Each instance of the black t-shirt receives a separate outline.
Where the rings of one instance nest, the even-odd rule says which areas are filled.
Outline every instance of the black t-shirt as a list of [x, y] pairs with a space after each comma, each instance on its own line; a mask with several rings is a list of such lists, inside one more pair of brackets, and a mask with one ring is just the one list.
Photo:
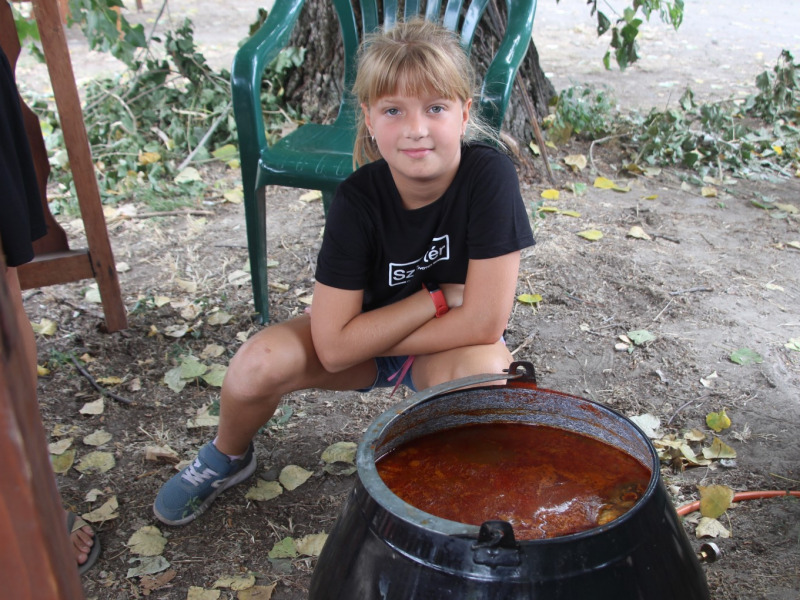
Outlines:
[[423, 208], [412, 210], [404, 208], [387, 164], [383, 159], [361, 167], [340, 185], [330, 206], [316, 271], [316, 281], [338, 289], [364, 290], [363, 310], [367, 311], [396, 302], [418, 291], [425, 282], [448, 283], [465, 283], [468, 260], [494, 258], [530, 246], [534, 241], [527, 213], [520, 193], [517, 173], [509, 157], [492, 147], [480, 143], [462, 146], [461, 162], [453, 182], [439, 199]]

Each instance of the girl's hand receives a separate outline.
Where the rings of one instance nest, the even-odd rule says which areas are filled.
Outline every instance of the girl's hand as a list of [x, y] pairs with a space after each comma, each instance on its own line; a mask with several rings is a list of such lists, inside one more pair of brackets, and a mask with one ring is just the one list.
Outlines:
[[439, 286], [445, 296], [445, 299], [449, 308], [454, 308], [463, 305], [464, 284], [446, 283]]

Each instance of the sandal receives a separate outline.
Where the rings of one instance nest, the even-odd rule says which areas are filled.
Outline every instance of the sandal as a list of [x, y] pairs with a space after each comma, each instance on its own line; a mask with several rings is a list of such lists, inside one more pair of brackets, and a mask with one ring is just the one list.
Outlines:
[[[94, 565], [100, 553], [101, 547], [99, 537], [95, 534], [90, 551], [85, 562], [78, 565], [78, 571], [81, 576]], [[71, 512], [67, 512], [67, 531], [69, 535], [88, 524], [83, 519]]]

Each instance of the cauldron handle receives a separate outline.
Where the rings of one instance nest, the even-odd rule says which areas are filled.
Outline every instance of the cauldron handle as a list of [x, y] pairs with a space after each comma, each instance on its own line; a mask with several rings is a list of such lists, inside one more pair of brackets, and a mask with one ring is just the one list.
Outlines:
[[515, 382], [536, 386], [536, 380], [535, 371], [532, 363], [524, 361], [516, 361], [511, 363], [508, 369], [496, 374], [480, 374], [449, 381], [426, 389], [414, 395], [413, 399], [416, 403], [441, 394], [448, 393], [463, 387], [467, 387], [498, 380], [500, 379], [515, 380]]

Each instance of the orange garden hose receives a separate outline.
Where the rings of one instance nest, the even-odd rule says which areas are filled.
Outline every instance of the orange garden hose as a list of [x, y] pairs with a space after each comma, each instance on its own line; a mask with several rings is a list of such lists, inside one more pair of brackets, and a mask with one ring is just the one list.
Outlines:
[[[745, 500], [768, 498], [782, 496], [790, 496], [800, 497], [800, 491], [765, 490], [761, 491], [747, 491], [734, 494], [732, 502], [737, 502]], [[700, 508], [700, 500], [683, 505], [677, 509], [677, 513], [682, 516], [694, 512]]]

